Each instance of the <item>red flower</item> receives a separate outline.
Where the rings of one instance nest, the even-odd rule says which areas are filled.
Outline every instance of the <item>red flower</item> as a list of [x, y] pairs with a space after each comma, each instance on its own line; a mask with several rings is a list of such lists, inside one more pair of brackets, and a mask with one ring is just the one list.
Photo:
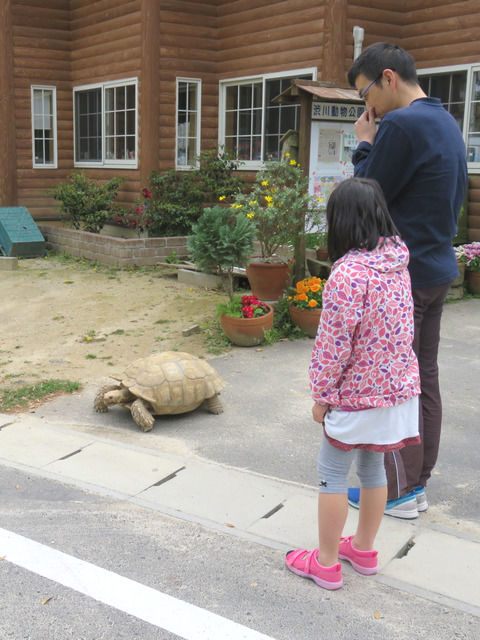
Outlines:
[[142, 191], [143, 194], [145, 198], [152, 198], [152, 194], [147, 188], [143, 188]]
[[140, 215], [144, 212], [143, 211], [144, 208], [142, 204], [141, 206], [137, 206], [135, 209], [135, 214]]

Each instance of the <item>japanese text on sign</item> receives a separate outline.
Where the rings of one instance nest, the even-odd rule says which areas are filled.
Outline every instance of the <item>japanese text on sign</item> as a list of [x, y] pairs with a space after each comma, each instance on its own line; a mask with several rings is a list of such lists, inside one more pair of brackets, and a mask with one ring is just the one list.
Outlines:
[[361, 116], [365, 109], [364, 105], [347, 104], [343, 103], [312, 102], [312, 119], [334, 120], [355, 121]]

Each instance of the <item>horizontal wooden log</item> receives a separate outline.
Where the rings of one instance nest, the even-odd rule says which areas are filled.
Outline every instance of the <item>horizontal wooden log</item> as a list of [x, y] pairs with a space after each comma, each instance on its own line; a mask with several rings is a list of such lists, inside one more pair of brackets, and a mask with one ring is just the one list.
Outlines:
[[72, 31], [80, 32], [79, 31], [100, 25], [105, 27], [106, 24], [121, 22], [127, 19], [127, 21], [138, 22], [140, 15], [140, 6], [137, 0], [100, 0], [90, 3], [81, 1], [80, 6], [72, 5], [71, 15]]
[[474, 15], [478, 13], [478, 0], [458, 0], [457, 2], [448, 0], [439, 0], [433, 3], [428, 0], [421, 0], [415, 3], [407, 2], [407, 9], [404, 20], [407, 28], [410, 24], [426, 23], [444, 18], [453, 17], [463, 15]]
[[138, 59], [130, 60], [126, 59], [119, 62], [112, 63], [107, 65], [103, 63], [97, 65], [85, 66], [76, 64], [72, 70], [72, 82], [74, 87], [79, 85], [127, 79], [128, 78], [138, 77], [139, 73], [138, 63]]
[[220, 42], [228, 41], [229, 37], [237, 37], [247, 33], [258, 33], [267, 32], [271, 29], [277, 29], [294, 24], [298, 26], [299, 32], [305, 26], [323, 19], [323, 9], [318, 3], [314, 6], [308, 9], [302, 10], [295, 10], [295, 3], [285, 3], [289, 7], [280, 13], [273, 13], [266, 8], [248, 12], [244, 14], [233, 14], [224, 19], [219, 18], [219, 24], [218, 35]]
[[[477, 40], [473, 42], [463, 42], [460, 51], [458, 43], [448, 43], [443, 46], [439, 46], [427, 48], [423, 47], [423, 39], [419, 39], [417, 48], [413, 46], [410, 47], [410, 52], [414, 57], [416, 62], [417, 68], [428, 68], [431, 66], [439, 66], [455, 64], [460, 64], [463, 60], [465, 63], [470, 59], [475, 60], [480, 60], [480, 42]], [[455, 60], [461, 62], [453, 62]]]
[[206, 27], [215, 28], [217, 25], [217, 20], [216, 16], [211, 16], [197, 15], [193, 14], [188, 16], [182, 12], [176, 12], [160, 9], [159, 12], [160, 23], [164, 25], [175, 24], [185, 25], [185, 23], [201, 27]]
[[[262, 61], [269, 56], [275, 56], [278, 60], [279, 52], [279, 41], [275, 40], [273, 41], [262, 41], [256, 45], [252, 44], [246, 47], [242, 45], [238, 47], [229, 48], [221, 52], [222, 65], [225, 66], [233, 61], [243, 61], [246, 59], [257, 57]], [[316, 51], [319, 58], [322, 39], [318, 32], [302, 34], [301, 45], [298, 41], [298, 34], [292, 32], [291, 36], [283, 38], [281, 46], [291, 59], [297, 55], [299, 51], [309, 50]]]
[[273, 70], [277, 71], [280, 69], [285, 72], [291, 69], [293, 70], [299, 67], [315, 66], [318, 62], [321, 55], [321, 49], [319, 45], [318, 47], [303, 48], [299, 47], [294, 52], [288, 51], [280, 51], [259, 57], [250, 58], [250, 55], [238, 60], [232, 60], [227, 63], [220, 62], [218, 66], [220, 75], [226, 77], [234, 77], [238, 75], [250, 75], [256, 73], [262, 74], [267, 73]]

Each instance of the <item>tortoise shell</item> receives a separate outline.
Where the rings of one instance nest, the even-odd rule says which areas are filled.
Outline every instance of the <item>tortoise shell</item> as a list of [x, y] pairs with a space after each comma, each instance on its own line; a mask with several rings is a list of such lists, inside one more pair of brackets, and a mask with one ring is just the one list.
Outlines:
[[131, 393], [149, 403], [156, 415], [166, 414], [181, 413], [193, 410], [206, 400], [218, 394], [226, 385], [215, 369], [204, 360], [185, 352], [168, 351], [154, 354], [147, 357], [138, 359], [127, 367], [121, 379], [122, 384], [129, 389]]

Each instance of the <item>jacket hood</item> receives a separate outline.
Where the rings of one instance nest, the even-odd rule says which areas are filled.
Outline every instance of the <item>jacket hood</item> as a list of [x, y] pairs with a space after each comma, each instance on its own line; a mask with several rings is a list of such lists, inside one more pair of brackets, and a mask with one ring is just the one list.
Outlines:
[[409, 260], [409, 253], [406, 246], [399, 236], [392, 238], [382, 238], [376, 248], [370, 251], [365, 249], [352, 249], [334, 263], [333, 270], [340, 264], [344, 262], [361, 264], [366, 267], [370, 268], [381, 273], [390, 273], [402, 270], [408, 266]]

